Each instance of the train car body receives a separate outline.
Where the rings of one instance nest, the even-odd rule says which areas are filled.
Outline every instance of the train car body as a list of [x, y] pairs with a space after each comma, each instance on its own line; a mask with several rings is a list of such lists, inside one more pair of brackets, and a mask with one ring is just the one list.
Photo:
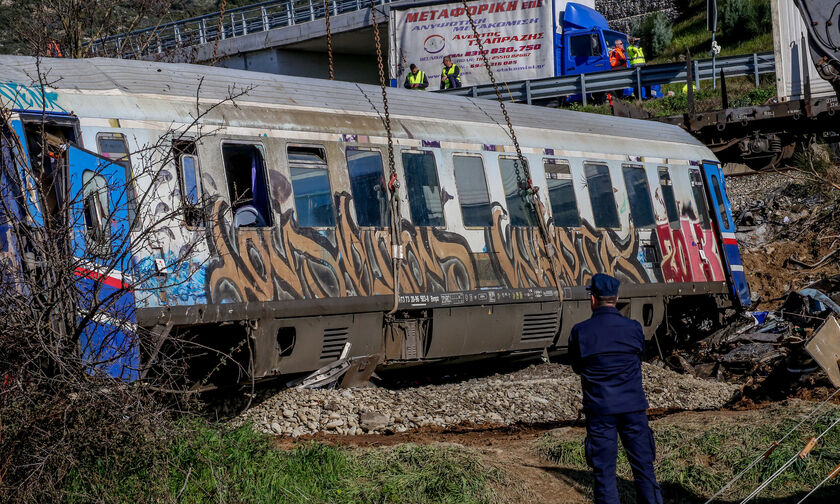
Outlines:
[[[621, 307], [652, 335], [671, 307], [710, 303], [718, 307], [748, 305], [749, 298], [720, 167], [709, 150], [678, 127], [658, 123], [511, 104], [508, 109], [542, 205], [535, 213], [519, 197], [515, 180], [524, 176], [496, 102], [394, 89], [387, 91], [398, 189], [402, 255], [396, 310], [393, 315], [395, 282], [388, 191], [388, 142], [379, 87], [198, 66], [104, 59], [35, 61], [31, 58], [2, 56], [0, 94], [9, 114], [5, 125], [25, 141], [27, 125], [46, 123], [66, 130], [68, 179], [90, 181], [93, 173], [108, 171], [110, 180], [128, 180], [130, 197], [117, 195], [100, 205], [116, 212], [115, 201], [133, 200], [139, 226], [108, 235], [132, 241], [142, 230], [153, 238], [118, 268], [79, 277], [123, 289], [137, 325], [153, 335], [191, 338], [218, 349], [247, 347], [247, 367], [254, 378], [310, 372], [337, 359], [348, 342], [351, 356], [376, 356], [380, 367], [480, 356], [564, 350], [572, 324], [590, 316], [586, 285], [593, 273], [606, 272], [621, 279]], [[39, 69], [52, 83], [43, 93], [33, 81]], [[163, 164], [155, 176], [131, 175], [158, 161]], [[80, 254], [93, 255], [90, 241], [80, 241]], [[537, 217], [547, 224], [547, 237], [540, 234]], [[133, 362], [149, 358], [138, 349]], [[90, 221], [78, 234], [91, 233]]]

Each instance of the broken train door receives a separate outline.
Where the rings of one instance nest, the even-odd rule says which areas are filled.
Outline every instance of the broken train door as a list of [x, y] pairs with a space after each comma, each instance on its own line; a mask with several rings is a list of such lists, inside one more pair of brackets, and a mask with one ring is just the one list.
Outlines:
[[727, 277], [731, 287], [733, 296], [737, 303], [743, 308], [749, 307], [751, 303], [751, 296], [736, 238], [736, 228], [732, 214], [731, 206], [726, 193], [723, 174], [720, 164], [716, 162], [704, 161], [702, 167], [707, 187], [707, 195], [709, 199], [713, 220], [718, 231]]
[[135, 333], [136, 325], [133, 283], [130, 279], [132, 264], [132, 252], [130, 236], [129, 185], [124, 167], [90, 151], [68, 144], [66, 148], [66, 156], [74, 265], [79, 297], [80, 349], [84, 361], [91, 369], [124, 379], [135, 379], [139, 374], [139, 347]]

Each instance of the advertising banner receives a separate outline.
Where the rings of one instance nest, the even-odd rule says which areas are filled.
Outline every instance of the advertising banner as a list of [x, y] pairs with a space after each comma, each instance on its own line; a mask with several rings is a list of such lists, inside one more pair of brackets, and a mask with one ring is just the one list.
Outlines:
[[[395, 8], [391, 9], [391, 74], [398, 86], [402, 86], [412, 62], [428, 75], [430, 91], [441, 87], [440, 77], [444, 56], [450, 56], [460, 69], [463, 87], [490, 82], [468, 17], [461, 2], [449, 3], [417, 7], [401, 10]], [[479, 0], [468, 3], [469, 9], [497, 81], [512, 81], [553, 76], [554, 57], [553, 44], [552, 2], [548, 0], [515, 0], [503, 1]]]

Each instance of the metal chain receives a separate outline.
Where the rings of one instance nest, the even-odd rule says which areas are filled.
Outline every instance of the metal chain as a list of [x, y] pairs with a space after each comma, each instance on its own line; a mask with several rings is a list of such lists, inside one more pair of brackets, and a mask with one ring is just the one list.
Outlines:
[[[371, 9], [377, 55], [377, 59], [380, 83], [383, 102], [385, 127], [387, 132], [388, 151], [389, 175], [391, 178], [389, 186], [396, 176], [395, 163], [394, 159], [392, 134], [386, 89], [386, 85], [379, 27], [376, 16], [375, 0], [371, 0]], [[395, 191], [396, 187], [391, 190]]]
[[324, 0], [325, 14], [326, 29], [327, 43], [328, 59], [329, 67], [329, 76], [330, 80], [334, 80], [335, 77], [334, 72], [333, 55], [331, 35], [331, 16], [329, 2], [331, 0]]
[[[509, 131], [509, 135], [514, 144], [517, 158], [514, 162], [515, 173], [518, 187], [520, 191], [533, 208], [536, 217], [540, 236], [546, 249], [550, 271], [558, 292], [558, 296], [562, 301], [562, 290], [560, 284], [560, 279], [556, 272], [554, 261], [555, 251], [549, 235], [546, 223], [542, 216], [540, 200], [537, 191], [534, 187], [528, 165], [524, 158], [514, 129], [486, 53], [480, 36], [466, 0], [462, 0], [462, 2], [486, 70], [489, 76], [499, 104]], [[525, 178], [525, 182], [521, 178], [518, 163], [521, 163]]]
[[520, 146], [506, 108], [500, 91], [486, 53], [484, 50], [483, 43], [478, 33], [476, 25], [468, 6], [467, 0], [462, 0], [463, 5], [479, 49], [486, 70], [489, 76], [506, 123], [509, 131], [509, 134], [514, 144], [518, 160], [522, 166], [526, 179], [524, 186], [522, 180], [517, 162], [514, 163], [518, 187], [521, 189], [526, 189], [531, 190], [533, 186], [528, 166], [523, 157]]
[[399, 186], [395, 166], [393, 141], [388, 102], [387, 98], [385, 72], [383, 60], [379, 27], [376, 15], [375, 0], [370, 0], [377, 56], [377, 60], [384, 112], [384, 123], [387, 133], [389, 176], [387, 186], [390, 193], [391, 210], [390, 229], [392, 248], [392, 261], [394, 284], [394, 297], [392, 309], [387, 313], [389, 317], [396, 313], [399, 306], [399, 293], [401, 264], [403, 257], [403, 247], [401, 241], [401, 221], [398, 191]]
[[216, 38], [214, 42], [212, 57], [210, 66], [215, 66], [217, 61], [217, 52], [219, 41], [221, 38], [223, 26], [223, 22], [224, 16], [226, 9], [226, 4], [227, 0], [222, 0], [222, 1], [217, 28]]

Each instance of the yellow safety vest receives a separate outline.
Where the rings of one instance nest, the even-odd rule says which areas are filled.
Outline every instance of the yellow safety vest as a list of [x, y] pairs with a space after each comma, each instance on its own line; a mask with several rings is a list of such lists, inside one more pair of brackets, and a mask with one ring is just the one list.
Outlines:
[[[687, 94], [688, 90], [688, 83], [684, 84], [682, 88], [682, 92], [683, 94]], [[696, 83], [692, 83], [692, 87], [695, 92], [697, 89]]]
[[[409, 84], [413, 85], [415, 84], [419, 85], [423, 83], [425, 76], [423, 71], [418, 70], [417, 74], [409, 73], [408, 77], [409, 81]], [[413, 88], [418, 89], [425, 91], [425, 89], [419, 88]]]
[[628, 58], [630, 66], [638, 65], [646, 63], [644, 54], [642, 48], [638, 46], [633, 45], [629, 45], [627, 51]]
[[[450, 89], [450, 83], [448, 79], [448, 75], [454, 74], [457, 65], [453, 64], [450, 68], [443, 67], [441, 75], [441, 79], [445, 80], [445, 85], [444, 89]], [[460, 74], [456, 78], [456, 80], [459, 84], [461, 81]]]

